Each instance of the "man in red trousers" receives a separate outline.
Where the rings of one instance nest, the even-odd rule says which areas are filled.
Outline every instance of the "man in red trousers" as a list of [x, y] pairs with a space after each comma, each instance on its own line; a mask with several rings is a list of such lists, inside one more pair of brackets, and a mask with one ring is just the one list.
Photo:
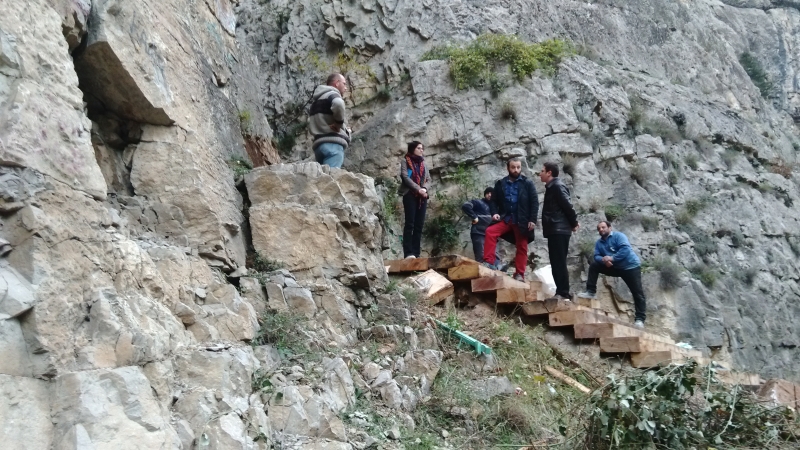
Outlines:
[[508, 175], [495, 184], [491, 204], [491, 212], [494, 223], [486, 229], [486, 238], [484, 250], [485, 265], [493, 269], [498, 269], [495, 265], [495, 254], [498, 238], [507, 233], [513, 233], [516, 247], [514, 280], [524, 281], [527, 259], [528, 245], [534, 238], [534, 231], [539, 205], [537, 192], [533, 182], [521, 174], [522, 162], [520, 158], [512, 158], [507, 163]]

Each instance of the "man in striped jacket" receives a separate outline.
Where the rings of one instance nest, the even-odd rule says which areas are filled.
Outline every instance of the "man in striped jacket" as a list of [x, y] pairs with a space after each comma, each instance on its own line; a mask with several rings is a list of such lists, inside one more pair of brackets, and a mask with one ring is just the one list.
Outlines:
[[342, 96], [348, 91], [347, 81], [342, 74], [334, 73], [327, 78], [326, 84], [317, 86], [312, 96], [312, 102], [309, 114], [308, 127], [314, 138], [313, 145], [316, 161], [321, 164], [326, 164], [332, 167], [340, 168], [344, 160], [344, 153], [351, 141], [351, 130], [346, 126], [345, 115], [346, 109], [344, 100]]

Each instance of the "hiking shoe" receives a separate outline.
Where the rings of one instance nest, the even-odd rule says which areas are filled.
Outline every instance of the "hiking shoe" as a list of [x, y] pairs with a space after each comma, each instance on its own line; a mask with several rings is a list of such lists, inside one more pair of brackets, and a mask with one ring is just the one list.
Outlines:
[[557, 294], [553, 296], [546, 299], [547, 300], [563, 300], [571, 303], [572, 299], [568, 297], [564, 297], [563, 295]]
[[483, 262], [482, 265], [493, 270], [498, 270], [498, 267], [495, 265], [487, 262]]
[[506, 272], [509, 267], [511, 266], [511, 262], [507, 262], [507, 263], [498, 264], [498, 266], [499, 266], [497, 270], [504, 272]]
[[596, 293], [587, 291], [580, 293], [577, 296], [579, 297], [592, 299], [596, 299]]
[[525, 278], [523, 274], [516, 273], [513, 275], [513, 279], [518, 281], [525, 282]]
[[408, 255], [410, 256], [407, 256], [403, 259], [416, 259], [416, 256], [412, 255]]
[[642, 329], [644, 328], [644, 322], [641, 320], [636, 320], [633, 325], [635, 328]]

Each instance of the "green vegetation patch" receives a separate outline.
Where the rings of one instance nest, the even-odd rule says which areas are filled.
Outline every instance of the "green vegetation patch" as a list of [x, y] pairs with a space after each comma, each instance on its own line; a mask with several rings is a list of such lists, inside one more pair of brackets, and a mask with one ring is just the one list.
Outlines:
[[552, 39], [537, 43], [527, 43], [515, 35], [495, 34], [483, 34], [464, 47], [449, 45], [436, 47], [424, 54], [421, 60], [445, 60], [449, 62], [451, 76], [458, 89], [483, 88], [502, 89], [503, 80], [496, 75], [501, 67], [507, 67], [513, 77], [520, 81], [539, 70], [551, 74], [563, 58], [574, 53], [569, 43], [559, 39]]
[[755, 85], [761, 93], [762, 97], [767, 98], [773, 88], [773, 84], [759, 61], [749, 52], [744, 52], [739, 57], [739, 61], [745, 71]]

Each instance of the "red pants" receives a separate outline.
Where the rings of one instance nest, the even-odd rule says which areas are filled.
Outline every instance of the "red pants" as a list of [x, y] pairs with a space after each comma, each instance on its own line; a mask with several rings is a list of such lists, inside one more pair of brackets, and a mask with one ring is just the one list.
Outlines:
[[526, 270], [527, 256], [528, 251], [527, 230], [521, 230], [519, 226], [515, 224], [509, 224], [503, 221], [501, 221], [489, 226], [486, 230], [486, 238], [484, 250], [484, 260], [488, 263], [494, 265], [496, 261], [495, 260], [497, 241], [500, 236], [510, 231], [514, 232], [516, 244], [515, 267], [516, 273], [524, 275]]

